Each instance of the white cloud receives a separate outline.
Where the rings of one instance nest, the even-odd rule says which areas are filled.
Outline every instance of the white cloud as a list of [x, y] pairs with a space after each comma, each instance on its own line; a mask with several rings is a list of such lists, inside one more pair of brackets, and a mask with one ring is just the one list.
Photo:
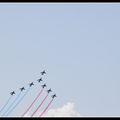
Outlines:
[[75, 109], [74, 103], [70, 102], [67, 103], [61, 107], [59, 108], [54, 109], [50, 109], [43, 117], [80, 117], [81, 116]]
[[[67, 103], [62, 106], [58, 108], [47, 110], [49, 111], [45, 113], [42, 117], [83, 117], [79, 114], [80, 113], [75, 110], [75, 106], [74, 103], [70, 102]], [[39, 117], [39, 116], [42, 111], [41, 112], [37, 112], [34, 116], [35, 117]], [[23, 117], [30, 117], [30, 113], [28, 113]]]

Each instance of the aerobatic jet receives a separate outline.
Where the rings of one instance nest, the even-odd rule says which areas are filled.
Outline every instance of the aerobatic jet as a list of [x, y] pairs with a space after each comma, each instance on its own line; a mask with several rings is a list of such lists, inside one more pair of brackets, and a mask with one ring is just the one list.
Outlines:
[[41, 86], [44, 87], [42, 88], [46, 87], [46, 84], [45, 84]]
[[53, 91], [50, 89], [46, 91], [49, 93]]
[[23, 87], [19, 89], [22, 91], [26, 89]]
[[46, 74], [45, 70], [41, 72], [41, 76], [42, 75]]
[[9, 94], [13, 95], [15, 94], [15, 93], [14, 91]]
[[33, 81], [32, 83], [29, 84], [30, 87], [34, 85]]
[[52, 98], [55, 98], [56, 96], [56, 94], [52, 95]]
[[39, 82], [43, 81], [41, 77], [40, 79], [36, 80]]

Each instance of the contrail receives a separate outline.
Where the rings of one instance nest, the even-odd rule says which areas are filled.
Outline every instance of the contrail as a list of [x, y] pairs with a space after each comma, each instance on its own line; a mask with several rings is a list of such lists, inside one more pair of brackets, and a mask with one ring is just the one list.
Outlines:
[[27, 94], [29, 92], [30, 88], [28, 88], [28, 89], [21, 98], [20, 100], [19, 98], [19, 100], [15, 105], [6, 115], [7, 116], [15, 109], [24, 98]]
[[43, 115], [49, 107], [51, 104], [53, 100], [53, 97], [52, 100], [50, 102], [40, 115], [40, 117], [43, 116]]
[[27, 113], [33, 105], [35, 102], [39, 97], [43, 91], [44, 88], [41, 89], [41, 90], [34, 100], [28, 108], [24, 113], [22, 116], [24, 116], [26, 113], [27, 115]]
[[0, 113], [1, 113], [8, 104], [12, 97], [11, 95], [3, 107], [1, 108]]
[[20, 92], [15, 99], [8, 108], [4, 113], [2, 116], [4, 116], [14, 104], [20, 96], [21, 94], [21, 92]]
[[38, 110], [46, 99], [47, 99], [48, 95], [48, 93], [37, 108], [32, 114], [31, 117], [35, 116], [34, 115]]

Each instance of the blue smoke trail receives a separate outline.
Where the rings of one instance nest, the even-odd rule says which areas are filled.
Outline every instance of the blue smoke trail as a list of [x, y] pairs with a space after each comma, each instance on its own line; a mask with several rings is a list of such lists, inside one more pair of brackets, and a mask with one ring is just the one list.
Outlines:
[[19, 100], [16, 104], [6, 115], [6, 116], [10, 115], [10, 114], [18, 105], [23, 99], [27, 94], [29, 92], [30, 88], [28, 88], [28, 89], [21, 98], [20, 100], [19, 98]]
[[21, 94], [21, 90], [20, 92], [15, 99], [8, 108], [4, 113], [2, 116], [4, 116], [14, 104], [20, 96]]
[[12, 97], [13, 96], [10, 96], [5, 105], [1, 108], [0, 113], [1, 113], [8, 104]]

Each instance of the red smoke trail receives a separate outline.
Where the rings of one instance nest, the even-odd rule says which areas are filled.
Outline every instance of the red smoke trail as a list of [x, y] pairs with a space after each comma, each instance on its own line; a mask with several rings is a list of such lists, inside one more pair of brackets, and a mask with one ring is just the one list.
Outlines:
[[39, 97], [43, 91], [44, 87], [39, 93], [31, 104], [28, 108], [24, 113], [22, 116], [24, 116], [26, 113], [27, 115], [27, 113], [33, 105], [35, 102]]
[[31, 116], [32, 118], [41, 106], [48, 96], [48, 93], [43, 100], [37, 108], [33, 113]]
[[44, 114], [51, 104], [53, 100], [53, 98], [50, 102], [40, 115], [40, 117]]

